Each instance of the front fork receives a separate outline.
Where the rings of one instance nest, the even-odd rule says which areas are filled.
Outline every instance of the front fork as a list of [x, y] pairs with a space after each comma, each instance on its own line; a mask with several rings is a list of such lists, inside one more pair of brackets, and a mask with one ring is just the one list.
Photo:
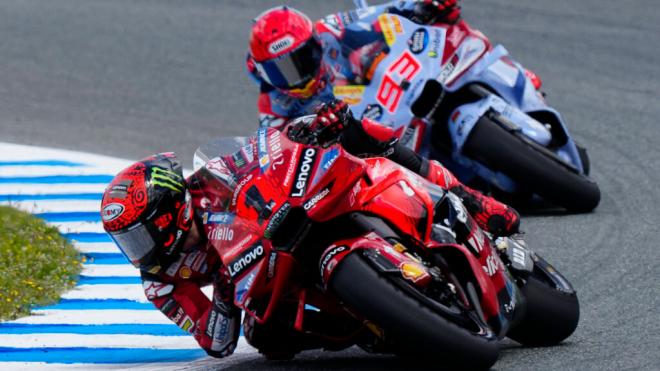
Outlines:
[[575, 290], [565, 277], [539, 255], [528, 248], [523, 240], [513, 237], [500, 237], [495, 240], [496, 249], [500, 252], [501, 257], [520, 285], [524, 285], [528, 276], [532, 275], [544, 282], [554, 289], [569, 294], [574, 294]]

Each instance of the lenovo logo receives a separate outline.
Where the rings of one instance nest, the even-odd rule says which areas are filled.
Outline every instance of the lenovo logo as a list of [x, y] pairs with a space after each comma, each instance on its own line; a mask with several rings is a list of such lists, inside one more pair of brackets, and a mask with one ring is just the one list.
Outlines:
[[264, 250], [263, 246], [259, 244], [254, 246], [248, 250], [243, 253], [233, 261], [227, 265], [227, 267], [232, 278], [235, 278], [246, 270], [254, 265], [262, 258], [264, 254]]
[[306, 190], [313, 163], [314, 163], [317, 151], [313, 148], [308, 148], [303, 152], [300, 164], [296, 173], [295, 182], [293, 185], [290, 197], [302, 197]]

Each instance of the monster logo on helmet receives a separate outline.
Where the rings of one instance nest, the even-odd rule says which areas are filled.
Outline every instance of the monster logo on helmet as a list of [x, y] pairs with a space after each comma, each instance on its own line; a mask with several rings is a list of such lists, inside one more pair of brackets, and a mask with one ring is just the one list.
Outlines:
[[184, 188], [183, 183], [182, 185], [183, 178], [179, 175], [172, 171], [159, 167], [153, 167], [151, 171], [151, 180], [153, 185], [156, 186], [164, 187], [176, 192], [182, 192]]

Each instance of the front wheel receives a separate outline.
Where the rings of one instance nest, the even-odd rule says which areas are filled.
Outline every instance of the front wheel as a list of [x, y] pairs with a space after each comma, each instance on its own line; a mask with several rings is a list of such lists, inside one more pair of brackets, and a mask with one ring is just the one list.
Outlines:
[[538, 194], [546, 200], [574, 212], [588, 212], [594, 209], [600, 202], [600, 191], [596, 183], [584, 175], [578, 173], [571, 169], [559, 159], [552, 156], [546, 148], [513, 132], [508, 131], [497, 123], [487, 117], [482, 117], [473, 129], [464, 145], [463, 152], [468, 156], [484, 164], [493, 170], [502, 172], [527, 189]]
[[524, 318], [506, 336], [524, 345], [531, 346], [547, 346], [557, 344], [570, 336], [577, 327], [579, 319], [579, 304], [577, 296], [574, 292], [570, 293], [561, 292], [531, 275], [521, 289], [525, 302]]
[[443, 317], [426, 302], [404, 290], [389, 277], [379, 273], [360, 254], [352, 253], [345, 257], [336, 269], [329, 285], [343, 302], [356, 311], [385, 330], [387, 336], [391, 335], [397, 347], [405, 354], [437, 361], [443, 366], [449, 365], [461, 368], [480, 369], [490, 368], [498, 359], [499, 350], [496, 338], [463, 328]]

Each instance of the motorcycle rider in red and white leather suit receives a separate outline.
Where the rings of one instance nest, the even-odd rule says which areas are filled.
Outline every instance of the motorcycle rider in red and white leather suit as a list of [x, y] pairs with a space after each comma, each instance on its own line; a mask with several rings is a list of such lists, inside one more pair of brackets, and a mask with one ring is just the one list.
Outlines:
[[[379, 14], [390, 13], [400, 15], [420, 24], [455, 23], [461, 18], [457, 0], [420, 0], [415, 1], [395, 1], [378, 6], [330, 15], [313, 24], [311, 20], [301, 12], [289, 7], [277, 7], [266, 11], [256, 18], [251, 32], [247, 62], [249, 71], [261, 86], [258, 104], [260, 126], [282, 128], [289, 119], [315, 113], [320, 105], [334, 102], [333, 86], [349, 84], [368, 84], [370, 72], [388, 51], [378, 20]], [[419, 173], [444, 188], [450, 189], [460, 197], [484, 229], [494, 231], [508, 231], [511, 226], [518, 224], [518, 215], [513, 209], [462, 184], [440, 162], [421, 160], [425, 163]], [[394, 143], [397, 134], [393, 130], [366, 117], [362, 117], [362, 128], [383, 143], [391, 143], [390, 148], [370, 148], [369, 154], [395, 151], [395, 162], [402, 163], [414, 157], [402, 144]], [[358, 138], [360, 135], [350, 135], [346, 138]]]
[[280, 127], [289, 119], [313, 113], [320, 103], [328, 103], [334, 99], [333, 87], [341, 85], [366, 84], [370, 81], [370, 72], [389, 50], [382, 33], [378, 16], [386, 13], [399, 15], [419, 24], [456, 23], [460, 17], [460, 9], [457, 5], [457, 0], [393, 1], [382, 5], [329, 15], [313, 24], [309, 18], [298, 10], [283, 6], [267, 10], [255, 19], [251, 31], [247, 64], [249, 73], [260, 86], [258, 105], [260, 126]]
[[[201, 180], [194, 176], [184, 179], [180, 163], [172, 153], [164, 153], [147, 158], [121, 171], [106, 188], [102, 199], [101, 212], [104, 227], [130, 262], [140, 270], [145, 294], [149, 301], [182, 329], [193, 335], [201, 347], [212, 357], [224, 357], [232, 354], [236, 347], [240, 329], [240, 311], [233, 303], [233, 285], [227, 270], [204, 234], [204, 203], [209, 202], [207, 196], [203, 194]], [[383, 154], [418, 173], [426, 172], [427, 178], [445, 189], [457, 190], [466, 189], [444, 168], [437, 166], [429, 172], [427, 162], [413, 152], [391, 140], [388, 131], [368, 120], [354, 120], [344, 102], [334, 102], [321, 108], [311, 128], [323, 140], [340, 139], [341, 144], [352, 154]], [[288, 329], [256, 325], [248, 315], [244, 323], [244, 333], [248, 342], [267, 356], [283, 352], [293, 354], [301, 350], [322, 347], [318, 340]], [[478, 222], [494, 233], [507, 235], [517, 231], [519, 221], [516, 212], [496, 202], [483, 202], [487, 197], [476, 195], [480, 205], [501, 205], [497, 214], [481, 210], [473, 214]], [[214, 202], [231, 199], [232, 193], [228, 188], [227, 192], [217, 194]], [[213, 294], [209, 300], [200, 288], [213, 284]]]

